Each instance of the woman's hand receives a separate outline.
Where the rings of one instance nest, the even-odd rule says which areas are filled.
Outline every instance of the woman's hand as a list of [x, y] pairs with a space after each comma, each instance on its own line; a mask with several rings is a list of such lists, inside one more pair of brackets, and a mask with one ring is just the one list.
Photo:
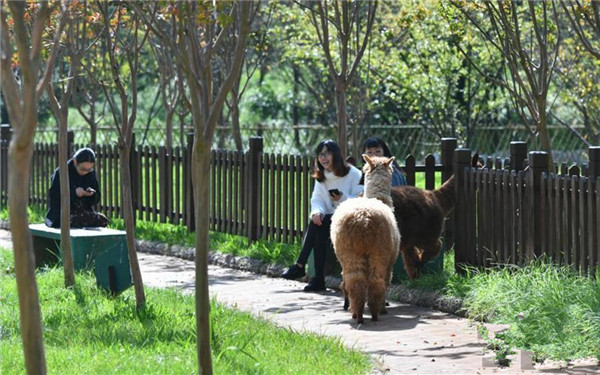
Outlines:
[[91, 188], [89, 188], [86, 190], [80, 187], [78, 187], [75, 192], [76, 192], [77, 197], [87, 197], [91, 196], [95, 194], [95, 190]]
[[318, 213], [312, 215], [312, 220], [315, 225], [320, 226], [322, 225], [322, 214]]

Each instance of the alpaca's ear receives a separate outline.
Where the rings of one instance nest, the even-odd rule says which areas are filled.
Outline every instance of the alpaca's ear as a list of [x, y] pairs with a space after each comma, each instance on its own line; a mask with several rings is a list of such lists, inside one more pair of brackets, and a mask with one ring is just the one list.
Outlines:
[[369, 164], [371, 168], [374, 167], [374, 164], [372, 160], [369, 156], [370, 155], [364, 154], [362, 156], [365, 161]]
[[390, 165], [395, 159], [395, 157], [393, 156], [389, 158], [385, 163], [386, 167]]

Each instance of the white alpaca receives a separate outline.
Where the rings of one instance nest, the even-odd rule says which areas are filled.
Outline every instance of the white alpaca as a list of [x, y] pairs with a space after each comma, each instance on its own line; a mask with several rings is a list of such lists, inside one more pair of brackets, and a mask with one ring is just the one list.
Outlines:
[[343, 280], [341, 288], [349, 302], [353, 317], [359, 323], [364, 323], [363, 314], [366, 301], [373, 320], [378, 320], [378, 315], [385, 311], [385, 295], [391, 280], [393, 266], [398, 255], [400, 240], [400, 236], [394, 215], [391, 197], [392, 162], [394, 158], [371, 157], [363, 155], [367, 163], [363, 168], [365, 179], [365, 196], [345, 201], [336, 210], [332, 218], [331, 237], [337, 257], [342, 267]]

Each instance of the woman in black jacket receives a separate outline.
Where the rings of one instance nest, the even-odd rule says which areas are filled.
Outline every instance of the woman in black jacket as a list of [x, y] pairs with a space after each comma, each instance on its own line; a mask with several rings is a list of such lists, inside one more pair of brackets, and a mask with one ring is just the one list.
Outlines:
[[[94, 170], [95, 158], [95, 153], [89, 148], [82, 148], [75, 153], [68, 163], [71, 214], [70, 223], [71, 227], [75, 228], [88, 227], [106, 227], [110, 221], [104, 215], [95, 211], [93, 206], [100, 201], [100, 195], [98, 179]], [[60, 192], [60, 184], [59, 167], [54, 172], [51, 178], [51, 186], [49, 190], [48, 201], [49, 208], [46, 217], [45, 222], [48, 227], [60, 228], [61, 197]]]

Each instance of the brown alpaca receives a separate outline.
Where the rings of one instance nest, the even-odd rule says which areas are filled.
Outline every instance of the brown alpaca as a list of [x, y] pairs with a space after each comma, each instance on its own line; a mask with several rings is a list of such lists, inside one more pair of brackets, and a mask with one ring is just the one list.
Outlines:
[[[398, 186], [392, 188], [391, 195], [393, 202], [395, 216], [401, 236], [400, 251], [402, 255], [405, 269], [410, 279], [418, 278], [424, 265], [439, 254], [441, 243], [440, 237], [442, 232], [444, 219], [454, 208], [455, 204], [454, 189], [454, 174], [438, 189], [430, 191], [411, 186]], [[478, 156], [474, 155], [472, 165], [478, 165]]]
[[394, 158], [370, 157], [363, 155], [367, 163], [363, 169], [365, 177], [365, 190], [364, 197], [346, 200], [337, 208], [332, 218], [331, 237], [337, 257], [342, 267], [343, 280], [341, 289], [349, 300], [354, 319], [359, 323], [364, 323], [363, 313], [366, 301], [373, 320], [378, 320], [378, 315], [384, 312], [386, 291], [391, 281], [393, 266], [398, 255], [400, 236], [394, 215], [390, 196], [392, 172], [391, 164]]

